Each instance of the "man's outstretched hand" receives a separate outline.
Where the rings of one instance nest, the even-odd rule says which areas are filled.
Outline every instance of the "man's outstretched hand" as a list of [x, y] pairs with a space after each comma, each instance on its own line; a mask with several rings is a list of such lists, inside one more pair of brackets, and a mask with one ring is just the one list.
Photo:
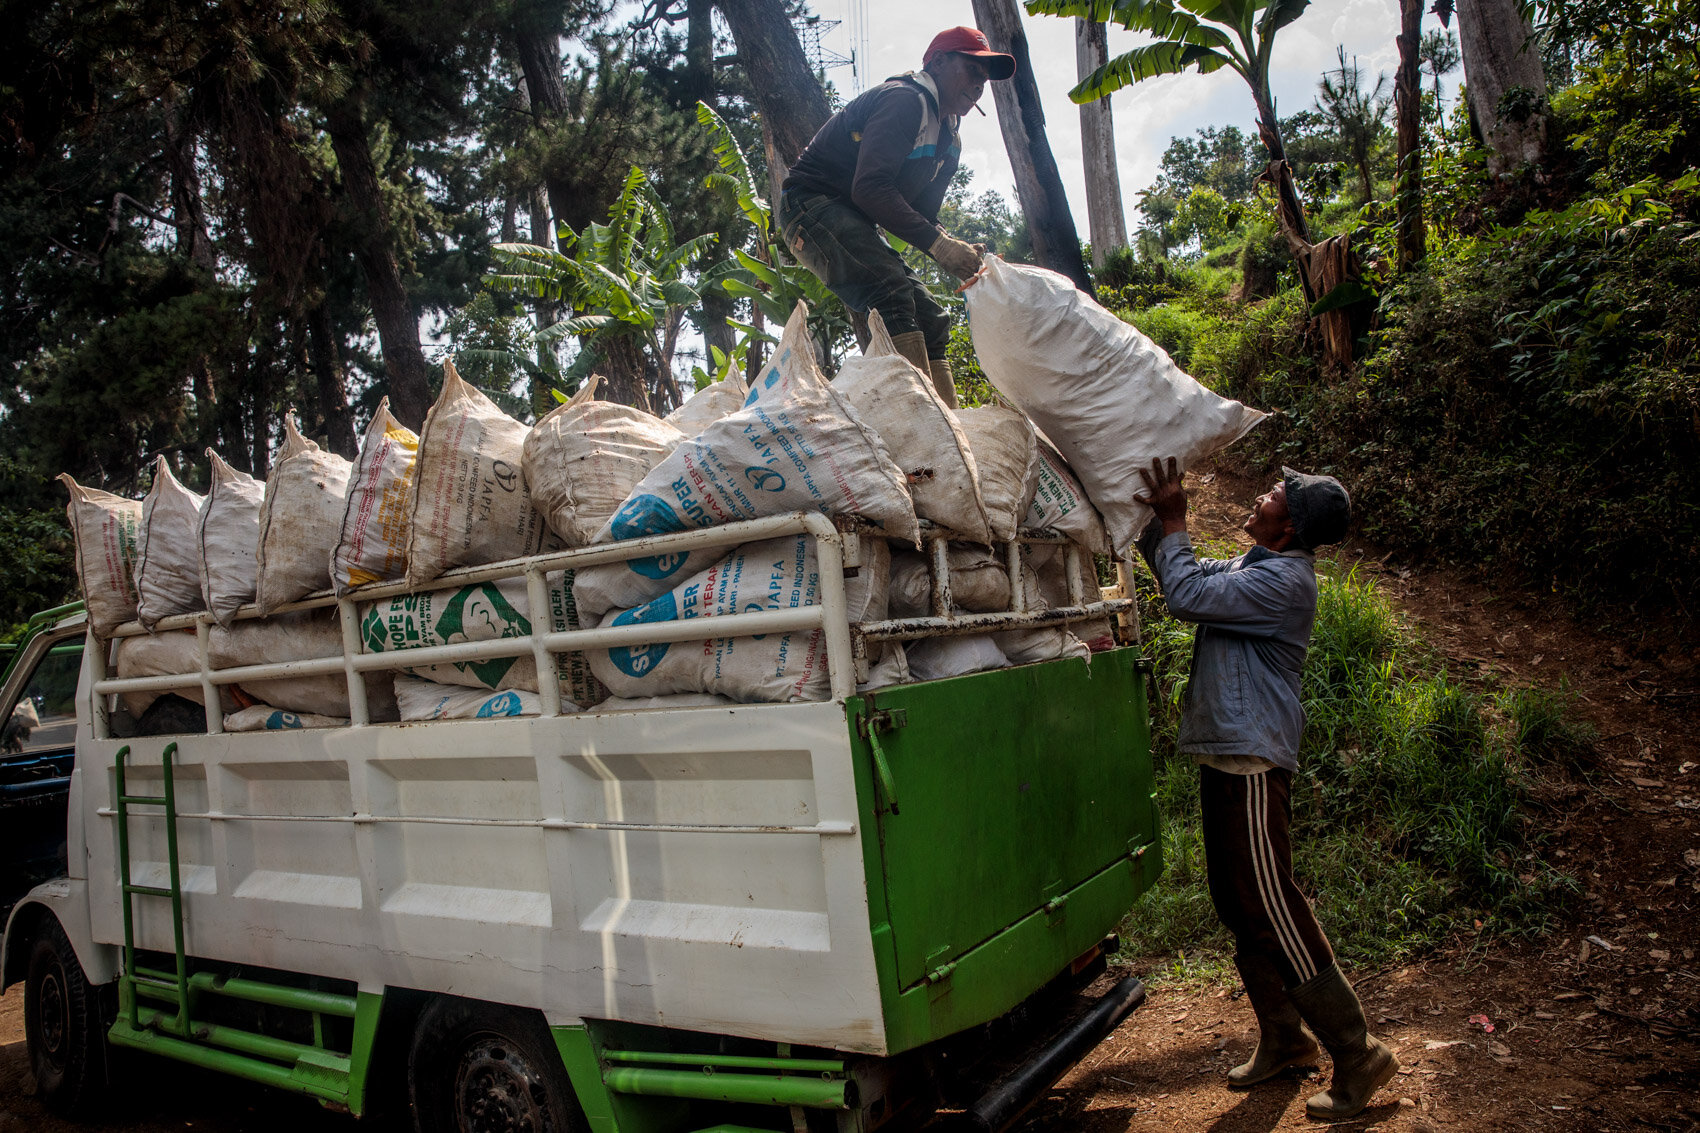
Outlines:
[[1149, 504], [1162, 525], [1164, 536], [1187, 531], [1186, 516], [1188, 505], [1188, 497], [1183, 485], [1184, 473], [1178, 470], [1176, 458], [1171, 457], [1165, 462], [1160, 458], [1154, 458], [1150, 470], [1140, 469], [1140, 475], [1146, 486], [1145, 502]]

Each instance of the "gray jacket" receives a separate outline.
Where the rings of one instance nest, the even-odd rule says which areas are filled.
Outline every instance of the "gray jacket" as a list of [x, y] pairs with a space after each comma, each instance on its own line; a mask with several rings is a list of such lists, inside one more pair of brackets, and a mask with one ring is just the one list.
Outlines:
[[1257, 756], [1294, 771], [1304, 724], [1299, 682], [1318, 604], [1313, 554], [1306, 551], [1274, 552], [1258, 546], [1232, 560], [1199, 560], [1185, 532], [1161, 539], [1151, 561], [1173, 616], [1197, 624], [1193, 661], [1179, 734], [1179, 750], [1191, 754]]

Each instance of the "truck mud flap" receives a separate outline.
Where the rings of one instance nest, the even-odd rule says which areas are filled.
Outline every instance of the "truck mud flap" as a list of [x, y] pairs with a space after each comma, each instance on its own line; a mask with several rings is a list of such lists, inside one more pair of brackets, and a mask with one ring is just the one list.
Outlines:
[[1146, 986], [1137, 977], [1126, 977], [1114, 985], [1098, 1002], [977, 1099], [963, 1114], [962, 1127], [987, 1133], [1003, 1133], [1064, 1074], [1145, 1002]]

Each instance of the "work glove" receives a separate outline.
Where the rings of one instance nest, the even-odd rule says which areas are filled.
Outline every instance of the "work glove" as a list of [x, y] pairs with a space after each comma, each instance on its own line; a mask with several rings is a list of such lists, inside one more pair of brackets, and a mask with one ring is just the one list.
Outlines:
[[954, 238], [941, 231], [939, 236], [928, 250], [928, 254], [943, 268], [959, 279], [965, 281], [971, 278], [982, 269], [981, 251], [976, 246]]

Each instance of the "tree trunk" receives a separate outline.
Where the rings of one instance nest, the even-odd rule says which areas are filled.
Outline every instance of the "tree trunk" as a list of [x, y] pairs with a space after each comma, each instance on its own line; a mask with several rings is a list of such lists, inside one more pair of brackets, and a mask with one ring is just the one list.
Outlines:
[[[509, 29], [515, 43], [515, 53], [523, 75], [527, 105], [535, 122], [545, 128], [564, 119], [568, 111], [561, 73], [560, 26], [536, 18], [537, 12], [522, 12]], [[551, 179], [547, 187], [550, 208], [556, 218], [569, 215], [571, 189]]]
[[702, 294], [701, 317], [701, 328], [707, 353], [704, 369], [713, 374], [715, 370], [712, 349], [717, 347], [729, 358], [736, 344], [736, 335], [728, 321], [737, 312], [734, 300], [719, 288], [706, 288]]
[[680, 100], [682, 105], [689, 106], [699, 101], [712, 101], [714, 90], [713, 18], [714, 0], [688, 0], [684, 78], [680, 86]]
[[[1521, 16], [1517, 0], [1459, 0], [1457, 11], [1467, 94], [1489, 150], [1488, 169], [1496, 176], [1544, 159], [1548, 125], [1545, 76], [1540, 51], [1532, 41], [1533, 29]], [[1502, 99], [1511, 91], [1522, 92], [1502, 114]]]
[[1038, 264], [1069, 277], [1081, 289], [1091, 292], [1091, 282], [1081, 255], [1079, 239], [1045, 129], [1045, 121], [1021, 15], [1016, 0], [972, 0], [977, 23], [994, 50], [1015, 56], [1017, 73], [1010, 80], [991, 83], [1001, 131], [1015, 176], [1017, 191]]
[[356, 256], [365, 277], [389, 383], [390, 409], [397, 419], [413, 430], [421, 429], [431, 401], [425, 359], [420, 343], [418, 318], [407, 295], [392, 241], [393, 235], [368, 142], [361, 105], [350, 97], [332, 106], [327, 114], [327, 123], [357, 237]]
[[648, 412], [654, 411], [649, 392], [649, 364], [641, 337], [635, 334], [610, 334], [597, 339], [593, 348], [600, 354], [600, 363], [595, 370], [604, 376], [607, 399]]
[[211, 275], [216, 273], [216, 255], [207, 229], [199, 173], [196, 162], [197, 138], [195, 130], [185, 121], [180, 106], [169, 105], [165, 117], [165, 137], [167, 156], [172, 176], [172, 193], [174, 220], [178, 233], [178, 250], [199, 268]]
[[1396, 123], [1398, 166], [1395, 197], [1398, 221], [1398, 247], [1397, 262], [1400, 269], [1409, 267], [1422, 259], [1427, 249], [1422, 208], [1422, 186], [1420, 53], [1423, 0], [1400, 0], [1402, 30], [1397, 38], [1399, 62], [1395, 83]]
[[[1093, 267], [1100, 268], [1110, 250], [1127, 246], [1128, 241], [1116, 156], [1110, 100], [1106, 97], [1080, 106], [1083, 155]], [[1077, 74], [1081, 80], [1108, 61], [1106, 23], [1076, 19]]]
[[317, 411], [314, 422], [320, 434], [328, 440], [331, 451], [351, 460], [358, 454], [358, 446], [347, 396], [337, 338], [328, 303], [323, 301], [306, 313], [308, 348], [311, 369], [315, 378]]
[[781, 0], [715, 0], [733, 36], [737, 49], [737, 58], [745, 72], [762, 126], [770, 183], [770, 199], [776, 201], [784, 177], [818, 129], [826, 122], [832, 112], [824, 91], [809, 63]]

